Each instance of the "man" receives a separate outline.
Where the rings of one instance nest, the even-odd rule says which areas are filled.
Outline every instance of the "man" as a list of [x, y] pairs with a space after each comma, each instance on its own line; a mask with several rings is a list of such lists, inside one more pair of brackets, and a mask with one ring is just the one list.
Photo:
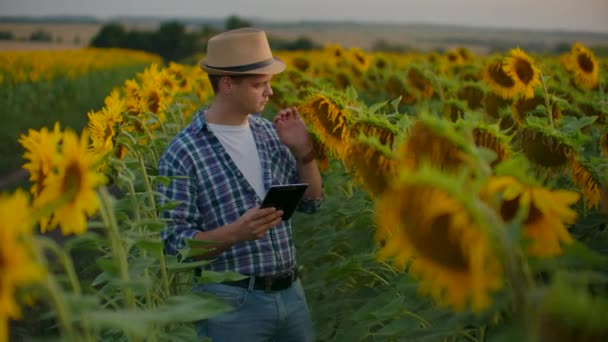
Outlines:
[[308, 183], [308, 188], [298, 207], [299, 211], [313, 213], [319, 209], [323, 193], [320, 173], [314, 157], [312, 143], [303, 121], [295, 108], [282, 109], [271, 122], [256, 114], [262, 112], [272, 92], [270, 84], [273, 75], [285, 70], [285, 64], [273, 56], [264, 32], [253, 27], [224, 32], [211, 38], [208, 42], [206, 58], [198, 63], [209, 75], [215, 94], [212, 104], [207, 108], [199, 111], [188, 126], [177, 135], [164, 152], [159, 163], [159, 174], [166, 176], [188, 176], [172, 180], [168, 186], [160, 186], [159, 191], [169, 199], [185, 202], [176, 208], [162, 213], [169, 223], [162, 235], [167, 252], [173, 254], [185, 246], [185, 239], [215, 241], [215, 248], [203, 256], [211, 261], [202, 271], [234, 271], [249, 277], [241, 281], [200, 285], [195, 290], [214, 294], [227, 300], [234, 308], [229, 313], [197, 323], [198, 337], [211, 337], [213, 341], [309, 341], [313, 339], [312, 325], [305, 297], [298, 276], [290, 221], [281, 221], [282, 211], [271, 208], [260, 209], [259, 205], [269, 187], [276, 184]]

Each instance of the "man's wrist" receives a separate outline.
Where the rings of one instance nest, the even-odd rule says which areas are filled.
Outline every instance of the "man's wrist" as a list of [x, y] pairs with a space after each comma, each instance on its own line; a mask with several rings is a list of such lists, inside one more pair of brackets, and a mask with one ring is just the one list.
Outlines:
[[314, 148], [311, 147], [308, 151], [307, 153], [297, 155], [296, 158], [297, 162], [302, 165], [305, 165], [311, 162], [316, 159], [316, 154]]

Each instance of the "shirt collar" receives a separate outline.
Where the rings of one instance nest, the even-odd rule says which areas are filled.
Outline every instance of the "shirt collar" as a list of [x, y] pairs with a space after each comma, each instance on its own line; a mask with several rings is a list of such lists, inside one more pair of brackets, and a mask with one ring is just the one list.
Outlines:
[[[207, 108], [205, 107], [200, 109], [199, 109], [192, 123], [194, 132], [200, 132], [203, 130], [208, 130], [208, 126], [207, 123], [206, 118], [203, 114], [204, 112]], [[248, 118], [249, 123], [252, 128], [258, 124], [257, 120], [254, 120], [253, 117], [261, 117], [261, 115], [259, 114], [250, 114]]]

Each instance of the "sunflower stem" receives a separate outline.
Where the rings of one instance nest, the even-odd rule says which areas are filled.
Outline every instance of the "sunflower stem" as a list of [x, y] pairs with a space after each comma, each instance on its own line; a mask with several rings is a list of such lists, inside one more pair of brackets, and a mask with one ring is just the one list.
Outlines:
[[149, 201], [152, 208], [152, 214], [155, 219], [157, 216], [156, 211], [157, 213], [153, 189], [148, 176], [144, 162], [143, 157], [141, 153], [137, 153], [137, 157], [140, 165], [141, 170], [145, 188], [148, 195]]
[[542, 72], [539, 72], [542, 86], [544, 94], [545, 103], [548, 115], [549, 123], [550, 123], [550, 127], [554, 128], [553, 116], [553, 112], [550, 101], [545, 81], [544, 76]]
[[[125, 250], [119, 235], [118, 225], [112, 207], [110, 195], [104, 185], [99, 190], [101, 209], [100, 211], [107, 229], [108, 237], [111, 243], [112, 255], [117, 264], [121, 278], [126, 284], [129, 280], [128, 265]], [[135, 309], [135, 301], [132, 289], [123, 286], [123, 294], [128, 308]]]
[[49, 250], [58, 257], [68, 277], [69, 282], [72, 289], [75, 294], [79, 296], [81, 295], [81, 287], [77, 276], [75, 270], [71, 257], [53, 241], [45, 237], [41, 237], [36, 239], [42, 248]]
[[[47, 272], [45, 281], [43, 284], [49, 295], [51, 304], [52, 305], [57, 316], [59, 327], [60, 325], [61, 334], [66, 337], [67, 340], [72, 341], [76, 340], [75, 332], [72, 326], [72, 319], [71, 314], [66, 305], [66, 300], [52, 272]], [[42, 251], [43, 244], [40, 243], [42, 239], [36, 239], [32, 245], [34, 246], [33, 251], [38, 262], [41, 265], [48, 270], [49, 268], [46, 261], [47, 260]]]

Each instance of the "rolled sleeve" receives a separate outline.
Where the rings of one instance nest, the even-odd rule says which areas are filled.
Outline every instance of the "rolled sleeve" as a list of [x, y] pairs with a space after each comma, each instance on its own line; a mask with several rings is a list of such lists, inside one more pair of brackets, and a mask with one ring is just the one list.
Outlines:
[[308, 198], [304, 197], [299, 203], [297, 208], [296, 209], [297, 211], [309, 214], [312, 214], [317, 212], [320, 211], [323, 201], [323, 197], [314, 199], [315, 198]]

